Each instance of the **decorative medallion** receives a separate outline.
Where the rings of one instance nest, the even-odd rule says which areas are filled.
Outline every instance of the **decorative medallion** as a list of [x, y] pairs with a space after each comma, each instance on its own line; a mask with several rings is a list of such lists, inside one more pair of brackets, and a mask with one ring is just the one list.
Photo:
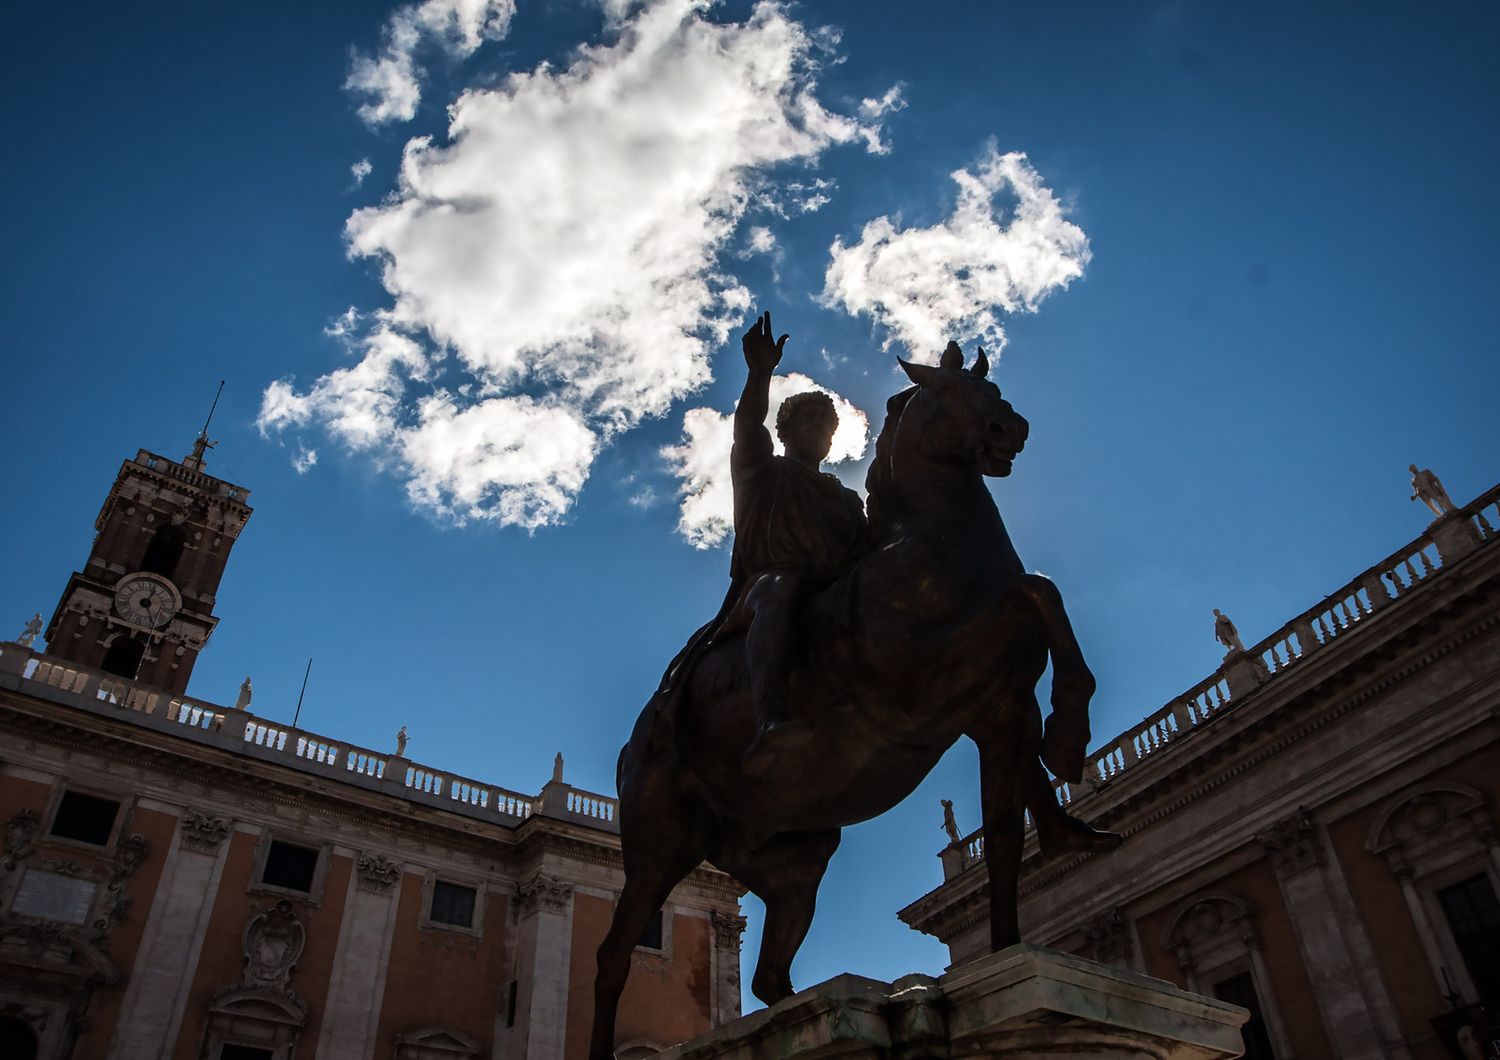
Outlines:
[[290, 976], [305, 946], [306, 929], [288, 901], [281, 900], [273, 909], [262, 911], [248, 923], [244, 937], [245, 984], [275, 990], [285, 990]]

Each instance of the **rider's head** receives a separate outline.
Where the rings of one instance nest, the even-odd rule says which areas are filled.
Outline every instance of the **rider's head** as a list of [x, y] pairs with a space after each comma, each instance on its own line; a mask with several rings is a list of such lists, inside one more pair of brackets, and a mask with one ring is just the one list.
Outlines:
[[792, 395], [781, 404], [776, 420], [776, 432], [790, 456], [817, 466], [827, 457], [838, 421], [834, 403], [827, 393], [819, 391], [809, 391]]

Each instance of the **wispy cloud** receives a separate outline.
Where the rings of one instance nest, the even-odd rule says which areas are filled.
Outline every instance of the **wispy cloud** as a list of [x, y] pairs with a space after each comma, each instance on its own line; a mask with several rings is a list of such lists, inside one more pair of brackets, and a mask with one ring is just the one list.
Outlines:
[[263, 432], [317, 427], [405, 473], [408, 495], [420, 507], [456, 521], [480, 519], [535, 529], [565, 515], [602, 446], [710, 380], [709, 357], [748, 316], [750, 294], [721, 266], [747, 208], [770, 183], [771, 168], [813, 163], [833, 144], [879, 140], [875, 124], [826, 110], [815, 98], [817, 66], [809, 33], [777, 4], [761, 2], [744, 23], [713, 24], [697, 0], [659, 0], [636, 9], [622, 5], [617, 39], [581, 50], [566, 70], [543, 66], [464, 93], [452, 104], [446, 145], [421, 136], [406, 144], [396, 191], [386, 202], [353, 213], [345, 227], [351, 256], [378, 259], [392, 305], [363, 323], [359, 364], [329, 372], [301, 391], [285, 379], [267, 388], [259, 421]]
[[1065, 218], [1065, 209], [1021, 152], [1000, 154], [992, 142], [975, 169], [960, 169], [951, 174], [960, 191], [952, 214], [940, 224], [925, 228], [901, 228], [899, 221], [883, 215], [866, 224], [857, 243], [833, 242], [821, 300], [827, 306], [841, 306], [852, 315], [865, 314], [887, 330], [886, 346], [899, 341], [915, 358], [934, 360], [948, 340], [977, 338], [998, 350], [1005, 343], [1002, 314], [1034, 311], [1046, 296], [1081, 276], [1091, 256], [1085, 232]]
[[[730, 477], [730, 453], [733, 442], [733, 415], [702, 407], [686, 410], [681, 443], [662, 449], [662, 455], [679, 481], [680, 513], [677, 529], [693, 546], [704, 550], [722, 542], [733, 530], [733, 495]], [[863, 457], [868, 443], [868, 416], [843, 397], [799, 373], [791, 373], [771, 378], [770, 405], [767, 421], [778, 454], [785, 450], [774, 434], [775, 417], [783, 401], [794, 394], [812, 390], [824, 391], [833, 399], [839, 420], [827, 461], [836, 464]]]
[[299, 445], [298, 450], [292, 461], [295, 471], [300, 475], [304, 474], [318, 463], [318, 455], [316, 450]]
[[420, 101], [423, 70], [417, 63], [417, 51], [425, 45], [434, 45], [453, 58], [462, 59], [474, 53], [484, 41], [504, 38], [515, 11], [515, 0], [426, 0], [397, 8], [382, 29], [382, 48], [376, 56], [355, 53], [344, 88], [367, 99], [359, 108], [360, 117], [373, 126], [412, 119]]
[[372, 170], [372, 163], [366, 158], [358, 161], [351, 165], [350, 170], [354, 189], [361, 187]]

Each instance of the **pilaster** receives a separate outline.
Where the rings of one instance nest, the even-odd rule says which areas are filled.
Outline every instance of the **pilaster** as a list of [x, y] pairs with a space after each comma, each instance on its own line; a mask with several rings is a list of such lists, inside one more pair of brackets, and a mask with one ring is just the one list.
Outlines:
[[530, 995], [525, 1010], [523, 1032], [524, 1052], [512, 1051], [511, 1056], [523, 1056], [528, 1060], [563, 1060], [565, 1044], [567, 997], [572, 941], [573, 886], [544, 873], [538, 872], [517, 885], [517, 911], [520, 930], [531, 937], [525, 951], [530, 963], [529, 987]]
[[714, 991], [712, 1021], [716, 1027], [741, 1016], [741, 939], [747, 921], [743, 916], [711, 911], [710, 920], [714, 944], [712, 958]]
[[326, 1060], [362, 1060], [376, 1054], [376, 1037], [403, 878], [402, 865], [377, 854], [359, 853], [350, 879], [316, 1054]]
[[109, 1053], [110, 1060], [156, 1060], [177, 1037], [223, 869], [233, 825], [228, 819], [188, 808], [182, 819], [178, 841], [168, 853], [126, 990]]
[[1290, 926], [1296, 939], [1333, 1051], [1344, 1060], [1364, 1060], [1395, 1055], [1387, 1051], [1376, 1028], [1375, 1005], [1371, 1003], [1342, 930], [1343, 926], [1322, 867], [1327, 856], [1323, 835], [1307, 811], [1301, 808], [1256, 837], [1272, 861]]

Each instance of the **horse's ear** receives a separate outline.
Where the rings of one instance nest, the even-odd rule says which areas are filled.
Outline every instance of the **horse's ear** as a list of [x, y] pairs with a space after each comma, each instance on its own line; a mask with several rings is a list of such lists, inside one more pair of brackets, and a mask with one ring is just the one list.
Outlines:
[[898, 357], [898, 362], [910, 380], [920, 386], [926, 386], [938, 383], [941, 378], [940, 369], [932, 366], [907, 361]]
[[971, 367], [969, 372], [978, 377], [987, 377], [989, 370], [989, 362], [982, 347], [977, 347], [977, 356], [975, 361]]

